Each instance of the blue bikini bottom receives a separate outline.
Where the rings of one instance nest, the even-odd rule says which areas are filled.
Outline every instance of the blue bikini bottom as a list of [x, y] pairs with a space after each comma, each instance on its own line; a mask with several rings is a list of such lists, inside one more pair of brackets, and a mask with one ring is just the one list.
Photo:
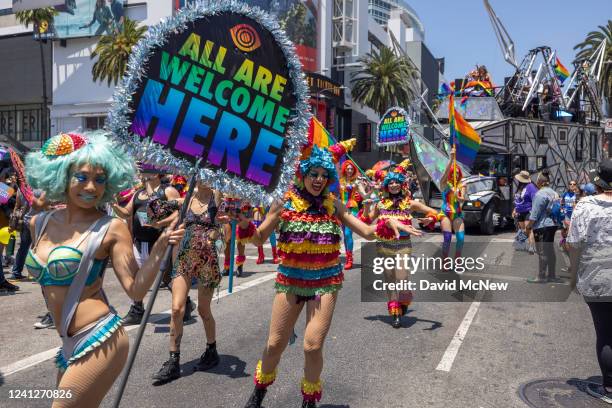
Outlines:
[[116, 332], [121, 326], [122, 319], [115, 312], [111, 312], [99, 320], [80, 330], [74, 335], [70, 337], [62, 339], [63, 343], [55, 358], [56, 365], [61, 371], [65, 371], [69, 366], [77, 360], [83, 357], [100, 346]]

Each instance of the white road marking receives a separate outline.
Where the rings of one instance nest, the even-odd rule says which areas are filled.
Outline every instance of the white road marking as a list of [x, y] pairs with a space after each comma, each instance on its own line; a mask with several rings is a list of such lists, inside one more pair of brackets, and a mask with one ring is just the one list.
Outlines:
[[[60, 347], [56, 347], [25, 358], [23, 359], [0, 368], [0, 372], [2, 376], [7, 377], [48, 360], [54, 358]], [[276, 278], [276, 273], [267, 273], [266, 275], [246, 282], [233, 288], [233, 293], [241, 291], [261, 284]], [[156, 316], [148, 318], [148, 324], [156, 323], [164, 319], [166, 319], [171, 312], [171, 308], [167, 310], [159, 313], [155, 313]], [[230, 295], [227, 289], [223, 289], [218, 295], [213, 298], [214, 301]], [[124, 327], [124, 330], [129, 331], [137, 329], [139, 325], [130, 326]]]
[[480, 305], [480, 301], [473, 301], [463, 320], [457, 330], [454, 336], [446, 350], [440, 362], [436, 368], [436, 370], [449, 372], [468, 331], [471, 324], [477, 312]]

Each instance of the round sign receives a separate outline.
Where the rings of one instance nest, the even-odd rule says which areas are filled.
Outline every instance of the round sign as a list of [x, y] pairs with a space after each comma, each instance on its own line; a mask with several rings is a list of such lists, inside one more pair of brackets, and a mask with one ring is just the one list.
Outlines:
[[409, 132], [410, 120], [409, 116], [405, 110], [399, 107], [392, 107], [385, 112], [380, 121], [378, 127], [376, 142], [378, 146], [386, 146], [409, 143]]
[[115, 104], [109, 119], [111, 129], [130, 149], [139, 160], [170, 168], [173, 172], [188, 173], [199, 158], [203, 161], [198, 175], [212, 188], [259, 203], [282, 197], [292, 180], [300, 148], [304, 144], [310, 117], [307, 101], [308, 90], [299, 60], [290, 42], [275, 20], [262, 11], [239, 3], [224, 1], [214, 4], [197, 3], [183, 9], [175, 16], [149, 29], [145, 37], [133, 50], [124, 82], [114, 96]]

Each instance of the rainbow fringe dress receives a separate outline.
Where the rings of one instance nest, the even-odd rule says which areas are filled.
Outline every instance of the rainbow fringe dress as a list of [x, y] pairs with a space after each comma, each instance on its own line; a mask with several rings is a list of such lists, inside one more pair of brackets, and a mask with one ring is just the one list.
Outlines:
[[334, 202], [335, 198], [331, 193], [324, 201], [320, 209], [312, 208], [311, 203], [296, 191], [292, 191], [286, 194], [285, 206], [281, 213], [281, 220], [279, 226], [278, 248], [281, 259], [275, 284], [277, 292], [288, 293], [303, 297], [311, 297], [328, 293], [334, 293], [340, 289], [344, 278], [342, 265], [339, 258], [340, 252], [340, 245], [342, 234], [339, 221], [335, 214]]

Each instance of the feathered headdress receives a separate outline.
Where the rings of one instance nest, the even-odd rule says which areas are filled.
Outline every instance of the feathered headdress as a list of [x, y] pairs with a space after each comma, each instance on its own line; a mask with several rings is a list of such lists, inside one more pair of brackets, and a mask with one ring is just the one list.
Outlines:
[[410, 164], [410, 161], [406, 159], [386, 174], [383, 182], [383, 186], [384, 190], [388, 192], [388, 186], [391, 181], [395, 181], [403, 185], [406, 181], [406, 176], [407, 170]]

